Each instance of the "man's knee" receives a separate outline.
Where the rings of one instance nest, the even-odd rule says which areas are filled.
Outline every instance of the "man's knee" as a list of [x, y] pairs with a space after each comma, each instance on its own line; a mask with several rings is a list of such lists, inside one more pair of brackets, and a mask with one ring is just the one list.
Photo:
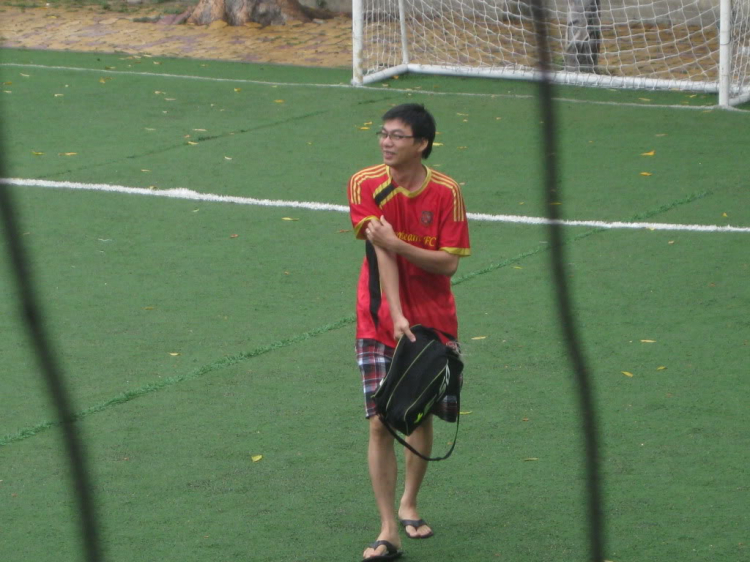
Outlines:
[[370, 437], [371, 440], [386, 441], [392, 441], [393, 437], [389, 431], [386, 428], [379, 416], [375, 415], [368, 418]]

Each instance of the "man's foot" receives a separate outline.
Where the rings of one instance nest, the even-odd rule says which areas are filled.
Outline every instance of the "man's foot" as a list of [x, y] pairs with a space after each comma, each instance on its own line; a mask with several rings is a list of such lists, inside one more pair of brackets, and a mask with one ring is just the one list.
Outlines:
[[404, 528], [408, 537], [412, 539], [425, 539], [434, 536], [434, 532], [432, 530], [423, 519], [401, 519], [400, 522]]
[[395, 545], [387, 540], [379, 539], [370, 545], [363, 554], [363, 562], [370, 561], [394, 560], [402, 556], [403, 552]]

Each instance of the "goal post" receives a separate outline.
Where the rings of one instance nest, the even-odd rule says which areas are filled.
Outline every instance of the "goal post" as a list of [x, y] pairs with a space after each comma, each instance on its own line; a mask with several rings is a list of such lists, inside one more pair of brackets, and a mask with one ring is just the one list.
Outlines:
[[[675, 89], [698, 92], [718, 93], [720, 106], [734, 105], [750, 100], [750, 0], [546, 0], [553, 68], [552, 79], [560, 84], [643, 89]], [[529, 0], [353, 0], [353, 85], [364, 85], [407, 72], [463, 76], [538, 79], [535, 35]]]

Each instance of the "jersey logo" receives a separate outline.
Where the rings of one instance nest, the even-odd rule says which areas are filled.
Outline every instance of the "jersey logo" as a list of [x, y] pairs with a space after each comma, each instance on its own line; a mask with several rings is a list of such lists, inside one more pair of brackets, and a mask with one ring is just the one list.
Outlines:
[[422, 211], [420, 219], [420, 223], [425, 226], [429, 226], [432, 224], [433, 218], [433, 212], [431, 211]]

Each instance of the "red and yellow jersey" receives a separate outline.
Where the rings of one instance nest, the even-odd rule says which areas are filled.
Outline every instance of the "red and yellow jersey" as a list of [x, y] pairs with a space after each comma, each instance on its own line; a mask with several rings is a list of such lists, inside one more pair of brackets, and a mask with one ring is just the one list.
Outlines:
[[[348, 187], [350, 214], [356, 238], [366, 239], [365, 230], [369, 220], [383, 216], [389, 222], [400, 239], [416, 247], [434, 251], [444, 251], [462, 257], [471, 254], [466, 213], [459, 185], [448, 176], [427, 168], [427, 174], [423, 184], [418, 190], [412, 192], [394, 183], [388, 165], [382, 164], [359, 171], [351, 177]], [[458, 330], [455, 304], [449, 276], [430, 273], [411, 263], [401, 256], [397, 256], [401, 305], [404, 315], [411, 324], [421, 324], [457, 338]], [[392, 321], [385, 295], [381, 293], [375, 252], [369, 244], [359, 278], [357, 297], [357, 338], [371, 338], [390, 346], [395, 346]]]

